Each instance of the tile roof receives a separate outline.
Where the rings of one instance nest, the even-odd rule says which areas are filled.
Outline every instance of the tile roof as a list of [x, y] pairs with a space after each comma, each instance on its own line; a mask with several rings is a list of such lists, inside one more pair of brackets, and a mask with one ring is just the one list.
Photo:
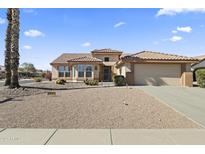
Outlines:
[[122, 57], [133, 55], [130, 53], [122, 53], [120, 57], [120, 58], [124, 58]]
[[132, 60], [130, 59], [134, 60], [138, 59], [139, 60], [169, 60], [173, 61], [171, 60], [176, 61], [176, 60], [183, 61], [198, 61], [198, 59], [196, 58], [189, 57], [185, 56], [181, 56], [172, 54], [161, 53], [159, 52], [147, 51], [144, 51], [134, 54], [128, 56], [122, 57], [122, 61], [124, 58], [124, 60], [128, 59]]
[[54, 63], [60, 64], [67, 63], [67, 62], [69, 59], [78, 58], [86, 56], [91, 56], [91, 54], [89, 53], [64, 53], [61, 55], [52, 62], [50, 63], [52, 64], [56, 64]]
[[200, 60], [201, 60], [205, 59], [205, 55], [201, 55], [201, 56], [194, 57], [196, 58]]
[[121, 54], [122, 52], [122, 51], [110, 49], [111, 48], [107, 48], [103, 49], [96, 49], [90, 52], [93, 53], [117, 53]]
[[102, 60], [94, 57], [88, 56], [81, 56], [83, 57], [73, 58], [66, 61], [68, 62], [102, 62]]

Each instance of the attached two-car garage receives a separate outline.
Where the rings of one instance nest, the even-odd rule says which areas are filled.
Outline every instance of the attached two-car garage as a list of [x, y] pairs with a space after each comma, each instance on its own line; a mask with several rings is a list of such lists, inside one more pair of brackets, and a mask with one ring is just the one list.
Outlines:
[[194, 58], [190, 57], [176, 55], [157, 52], [147, 51], [144, 51], [134, 54], [122, 57], [120, 61], [117, 64], [117, 66], [121, 75], [125, 76], [128, 85], [147, 85], [160, 86], [164, 85], [177, 86], [189, 86], [189, 87], [193, 86], [193, 75], [191, 71], [191, 64], [196, 62], [199, 60]]
[[135, 85], [152, 85], [156, 86], [165, 85], [180, 86], [181, 84], [181, 64], [134, 64], [134, 81]]

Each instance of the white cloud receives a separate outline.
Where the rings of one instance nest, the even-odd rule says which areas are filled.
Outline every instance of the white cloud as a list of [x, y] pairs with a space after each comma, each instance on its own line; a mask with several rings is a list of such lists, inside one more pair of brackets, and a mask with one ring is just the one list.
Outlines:
[[164, 15], [171, 16], [178, 15], [176, 14], [189, 13], [205, 13], [205, 8], [164, 8], [162, 9], [161, 9], [157, 12], [156, 17]]
[[116, 28], [126, 24], [125, 22], [119, 22], [117, 23], [112, 27]]
[[27, 50], [33, 49], [32, 48], [32, 47], [28, 45], [24, 45], [23, 48]]
[[4, 24], [5, 22], [6, 24], [6, 20], [0, 17], [0, 25]]
[[173, 35], [174, 34], [178, 33], [178, 31], [176, 30], [172, 30]]
[[204, 28], [205, 26], [205, 25], [200, 25], [201, 28]]
[[83, 47], [87, 47], [91, 46], [91, 43], [90, 42], [86, 42], [82, 44]]
[[42, 37], [46, 35], [44, 34], [43, 33], [39, 31], [34, 29], [30, 29], [30, 30], [24, 32], [24, 35], [30, 37], [37, 37], [41, 36]]
[[180, 36], [174, 36], [170, 38], [170, 41], [175, 42], [182, 40], [182, 37]]
[[185, 26], [187, 27], [177, 27], [177, 30], [183, 32], [190, 33], [192, 30], [193, 29], [189, 26]]

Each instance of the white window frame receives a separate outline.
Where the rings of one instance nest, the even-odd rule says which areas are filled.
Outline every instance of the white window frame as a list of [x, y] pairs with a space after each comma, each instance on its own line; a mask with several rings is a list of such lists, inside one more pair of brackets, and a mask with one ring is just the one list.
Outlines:
[[[71, 67], [69, 66], [65, 66], [64, 72], [65, 70], [64, 76], [68, 78], [71, 77]], [[70, 74], [68, 75], [70, 76], [66, 76], [66, 73]]]
[[[84, 78], [85, 76], [85, 65], [83, 64], [79, 64], [78, 67], [78, 76], [80, 78]], [[83, 76], [79, 76], [79, 72], [81, 72], [82, 73], [83, 71]], [[81, 68], [83, 70], [79, 71]]]
[[[65, 66], [59, 66], [58, 69], [58, 76], [60, 77], [64, 77], [65, 75]], [[63, 73], [63, 76], [60, 76], [60, 73]], [[60, 68], [63, 68], [63, 70], [60, 70]]]
[[[92, 78], [92, 76], [93, 69], [92, 65], [86, 65], [85, 72], [85, 77], [88, 78]], [[90, 67], [92, 69], [87, 72], [87, 68]], [[90, 73], [91, 75], [91, 76], [87, 76], [87, 73]]]

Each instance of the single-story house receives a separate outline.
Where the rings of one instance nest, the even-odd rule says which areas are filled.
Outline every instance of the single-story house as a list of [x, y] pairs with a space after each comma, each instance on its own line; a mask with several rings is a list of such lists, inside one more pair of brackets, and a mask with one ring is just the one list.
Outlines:
[[205, 55], [201, 55], [201, 56], [194, 57], [200, 60], [199, 61], [195, 63], [194, 62], [191, 66], [191, 69], [193, 73], [193, 80], [196, 81], [196, 76], [195, 72], [199, 69], [205, 69]]
[[0, 66], [0, 79], [3, 78], [4, 78], [5, 74], [5, 67], [1, 65]]
[[112, 81], [112, 77], [116, 74], [117, 70], [115, 66], [116, 62], [120, 60], [120, 56], [122, 55], [122, 51], [115, 50], [109, 49], [101, 49], [99, 50], [95, 50], [90, 53], [65, 53], [60, 56], [51, 63], [52, 67], [52, 79], [63, 78], [67, 80], [76, 81], [82, 81], [86, 79], [93, 79], [101, 81], [105, 81], [109, 82]]
[[201, 55], [201, 56], [194, 57], [200, 60], [199, 61], [193, 64], [192, 65], [191, 69], [192, 67], [192, 71], [203, 68], [205, 69], [205, 55]]
[[103, 49], [99, 50], [95, 50], [90, 53], [78, 54], [71, 53], [67, 53], [63, 54], [56, 59], [51, 63], [52, 67], [52, 79], [62, 78], [73, 81], [81, 81], [87, 79], [95, 79], [101, 81], [112, 81], [112, 77], [115, 75], [122, 75], [126, 78], [128, 85], [151, 85], [158, 86], [162, 85], [183, 86], [192, 86], [193, 76], [192, 78], [191, 64], [198, 62], [198, 59], [189, 57], [162, 53], [149, 51], [145, 51], [139, 52], [135, 54], [129, 55], [124, 54], [120, 51], [109, 49]]

